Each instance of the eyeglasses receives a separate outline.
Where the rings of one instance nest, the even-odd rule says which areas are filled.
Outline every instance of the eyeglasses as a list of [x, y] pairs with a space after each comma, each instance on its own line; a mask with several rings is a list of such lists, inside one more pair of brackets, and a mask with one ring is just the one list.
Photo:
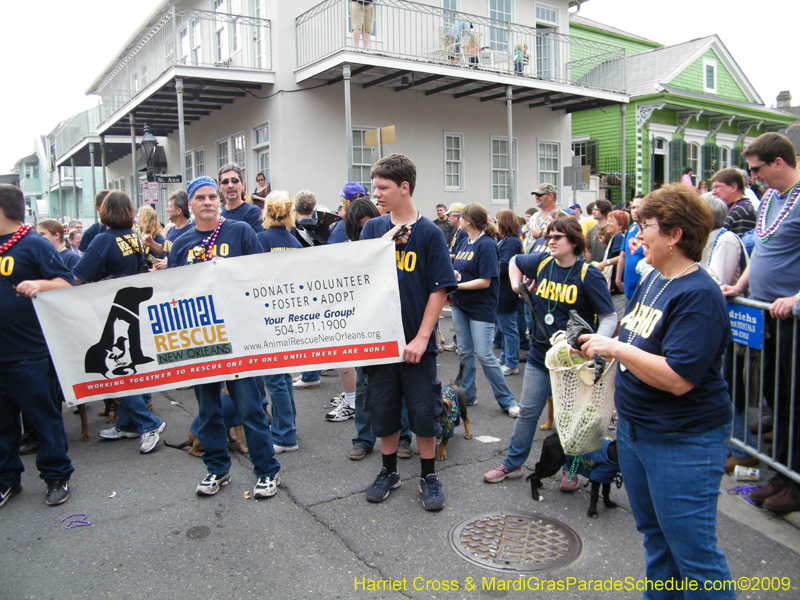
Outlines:
[[568, 238], [568, 235], [562, 234], [549, 234], [544, 237], [545, 241], [547, 242], [554, 241], [552, 240], [558, 241], [562, 239], [563, 238]]
[[761, 165], [755, 166], [751, 166], [750, 168], [750, 172], [753, 173], [758, 174], [759, 170], [765, 166], [766, 166], [772, 163], [762, 163]]
[[221, 181], [220, 180], [220, 185], [227, 185], [231, 184], [232, 185], [236, 185], [240, 183], [240, 180], [237, 178], [232, 178], [228, 179], [225, 179]]

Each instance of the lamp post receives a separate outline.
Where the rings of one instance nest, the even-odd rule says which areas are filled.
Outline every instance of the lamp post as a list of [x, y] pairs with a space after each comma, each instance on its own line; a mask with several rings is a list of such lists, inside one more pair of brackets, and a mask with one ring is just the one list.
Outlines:
[[151, 183], [154, 179], [153, 170], [153, 158], [157, 147], [159, 143], [156, 137], [151, 132], [148, 125], [144, 124], [144, 131], [140, 145], [146, 159], [147, 177], [147, 181]]

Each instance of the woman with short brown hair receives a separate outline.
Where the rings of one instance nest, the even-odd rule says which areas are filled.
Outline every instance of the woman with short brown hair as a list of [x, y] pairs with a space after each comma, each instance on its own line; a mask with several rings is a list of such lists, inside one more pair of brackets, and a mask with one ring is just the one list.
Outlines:
[[[647, 262], [655, 268], [638, 286], [623, 318], [618, 340], [598, 335], [581, 336], [583, 356], [592, 358], [596, 353], [618, 361], [615, 398], [618, 416], [617, 435], [620, 465], [637, 528], [644, 536], [647, 578], [652, 581], [695, 580], [703, 591], [704, 581], [723, 582], [732, 579], [726, 560], [717, 545], [716, 528], [718, 495], [725, 461], [724, 441], [729, 437], [732, 414], [728, 387], [722, 376], [722, 358], [731, 337], [727, 307], [719, 287], [698, 263], [714, 222], [712, 211], [693, 189], [676, 183], [650, 193], [637, 211], [641, 222], [640, 238]], [[734, 598], [733, 592], [713, 592], [713, 598]], [[686, 474], [691, 474], [691, 486], [686, 486]], [[697, 598], [712, 596], [698, 591]]]

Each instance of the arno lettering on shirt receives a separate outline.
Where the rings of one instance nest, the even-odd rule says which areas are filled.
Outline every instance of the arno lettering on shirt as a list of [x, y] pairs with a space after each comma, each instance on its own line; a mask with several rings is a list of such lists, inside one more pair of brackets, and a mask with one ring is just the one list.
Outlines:
[[649, 338], [658, 322], [659, 322], [663, 315], [662, 311], [650, 307], [643, 304], [637, 303], [632, 310], [625, 315], [620, 323], [621, 327], [625, 327], [630, 332], [643, 338]]

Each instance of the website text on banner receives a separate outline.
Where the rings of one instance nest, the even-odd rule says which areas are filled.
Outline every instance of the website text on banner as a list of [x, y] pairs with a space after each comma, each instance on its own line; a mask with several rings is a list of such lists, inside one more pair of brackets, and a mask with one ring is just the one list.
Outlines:
[[224, 245], [213, 262], [111, 280], [39, 295], [34, 302], [66, 399], [70, 404], [238, 377], [359, 365], [383, 364], [401, 361], [405, 342], [402, 326], [394, 244], [388, 239], [305, 249], [301, 252], [271, 253], [224, 259]]

